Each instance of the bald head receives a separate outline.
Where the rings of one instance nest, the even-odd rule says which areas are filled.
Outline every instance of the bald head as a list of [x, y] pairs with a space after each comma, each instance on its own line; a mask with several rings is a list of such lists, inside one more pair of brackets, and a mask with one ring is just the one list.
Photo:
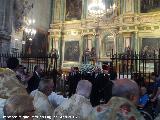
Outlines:
[[[112, 90], [112, 94], [113, 96], [117, 96], [127, 98], [127, 99], [132, 101], [133, 102], [137, 102], [136, 98], [137, 100], [139, 96], [139, 88], [137, 84], [137, 83], [132, 80], [126, 79], [119, 79], [117, 80], [116, 80], [112, 83], [114, 83]], [[135, 98], [134, 100], [132, 99], [134, 96]]]
[[80, 80], [78, 83], [76, 91], [76, 93], [83, 96], [88, 98], [90, 95], [92, 87], [92, 84], [87, 80]]
[[38, 90], [42, 92], [43, 93], [48, 96], [52, 93], [54, 85], [53, 81], [50, 79], [41, 79], [40, 84], [39, 82]]

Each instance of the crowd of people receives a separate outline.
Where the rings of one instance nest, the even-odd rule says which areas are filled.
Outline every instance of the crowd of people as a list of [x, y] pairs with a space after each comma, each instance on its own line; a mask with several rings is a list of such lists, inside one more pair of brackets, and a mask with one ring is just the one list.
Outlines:
[[[155, 93], [152, 98], [148, 93], [146, 86], [140, 86], [133, 80], [125, 78], [118, 80], [116, 72], [114, 69], [108, 69], [108, 67], [102, 67], [102, 69], [96, 67], [90, 72], [86, 71], [82, 73], [77, 67], [72, 67], [68, 75], [67, 79], [69, 87], [69, 93], [66, 98], [62, 95], [57, 94], [54, 90], [55, 90], [55, 80], [48, 78], [42, 74], [42, 69], [40, 65], [36, 65], [32, 74], [25, 73], [26, 68], [22, 65], [19, 65], [18, 59], [14, 58], [9, 58], [7, 61], [7, 68], [0, 68], [0, 119], [13, 120], [24, 120], [22, 119], [32, 120], [36, 119], [39, 120], [48, 120], [46, 119], [58, 120], [62, 119], [64, 120], [68, 119], [85, 120], [139, 120], [152, 119], [153, 117], [147, 109], [150, 102], [154, 103], [159, 100], [160, 94], [160, 86], [157, 85], [157, 89]], [[159, 107], [159, 102], [157, 102], [155, 107], [151, 107], [156, 109], [153, 111], [157, 113], [157, 117], [155, 117], [155, 120], [160, 120], [160, 115], [158, 115], [160, 106]], [[156, 81], [159, 81], [158, 77]]]

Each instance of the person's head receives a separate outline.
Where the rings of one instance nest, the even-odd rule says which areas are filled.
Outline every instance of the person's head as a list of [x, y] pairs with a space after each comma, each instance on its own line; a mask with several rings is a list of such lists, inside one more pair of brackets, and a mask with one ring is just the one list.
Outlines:
[[155, 79], [156, 75], [153, 71], [151, 74], [151, 79], [153, 80], [157, 80]]
[[54, 85], [53, 80], [49, 79], [42, 79], [39, 84], [38, 89], [40, 91], [43, 93], [47, 96], [48, 96], [52, 93]]
[[19, 60], [17, 58], [13, 57], [9, 58], [8, 58], [7, 62], [5, 63], [7, 63], [7, 67], [10, 69], [15, 70], [19, 64]]
[[87, 80], [80, 80], [78, 83], [76, 90], [76, 93], [83, 96], [87, 98], [89, 97], [91, 92], [92, 86], [91, 82], [90, 82]]
[[40, 65], [37, 65], [34, 67], [34, 71], [38, 72], [40, 74], [42, 71], [42, 67], [41, 69]]
[[140, 88], [140, 95], [142, 95], [146, 94], [147, 90], [144, 86]]
[[108, 74], [109, 68], [109, 66], [107, 65], [102, 65], [103, 72], [104, 74]]
[[125, 98], [129, 100], [135, 104], [137, 104], [139, 97], [139, 88], [137, 84], [137, 83], [132, 80], [126, 79], [118, 79], [112, 82], [115, 84], [113, 84], [112, 91], [112, 95], [115, 96], [121, 97]]
[[74, 71], [74, 67], [72, 66], [70, 70], [72, 73]]
[[[15, 117], [14, 119], [12, 118], [7, 118], [7, 116], [28, 116], [30, 117], [26, 120], [30, 120], [34, 119], [32, 117], [34, 114], [35, 109], [33, 105], [33, 98], [31, 96], [27, 95], [17, 95], [13, 96], [8, 99], [7, 100], [5, 104], [3, 109], [4, 115], [5, 117], [6, 115], [6, 120], [15, 120]], [[25, 118], [21, 117], [17, 117], [19, 118], [16, 118], [16, 120], [22, 120]]]
[[91, 51], [96, 51], [95, 47], [93, 47], [92, 46]]
[[55, 52], [56, 50], [57, 49], [53, 48], [52, 47], [51, 52]]
[[26, 66], [25, 68], [23, 65], [22, 65], [18, 65], [16, 72], [17, 71], [23, 74], [25, 73]]
[[23, 65], [19, 65], [17, 68], [16, 73], [18, 77], [19, 75], [19, 77], [23, 75], [25, 75], [25, 69], [26, 69]]
[[99, 73], [100, 71], [100, 69], [97, 65], [94, 70], [95, 73]]
[[79, 68], [78, 67], [74, 67], [74, 72], [79, 72]]

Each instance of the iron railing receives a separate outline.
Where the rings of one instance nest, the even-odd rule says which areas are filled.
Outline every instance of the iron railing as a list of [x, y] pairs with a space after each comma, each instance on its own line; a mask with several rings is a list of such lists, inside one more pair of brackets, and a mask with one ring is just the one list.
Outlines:
[[56, 59], [50, 55], [49, 54], [43, 55], [30, 55], [19, 53], [13, 54], [5, 53], [1, 53], [0, 56], [0, 67], [5, 67], [7, 66], [6, 62], [8, 58], [13, 57], [17, 58], [19, 60], [20, 64], [24, 65], [26, 68], [28, 73], [29, 72], [33, 72], [33, 69], [35, 65], [40, 65], [42, 68], [45, 74], [49, 74], [52, 68], [53, 69], [57, 69], [57, 59]]
[[132, 51], [128, 53], [117, 53], [113, 54], [113, 51], [111, 57], [112, 63], [111, 67], [115, 67], [113, 68], [117, 71], [118, 77], [119, 78], [130, 78], [136, 80], [141, 80], [138, 82], [150, 83], [155, 81], [155, 77], [154, 79], [153, 77], [159, 76], [160, 72], [160, 48], [159, 51], [155, 51], [155, 49], [152, 53], [142, 52], [134, 52]]

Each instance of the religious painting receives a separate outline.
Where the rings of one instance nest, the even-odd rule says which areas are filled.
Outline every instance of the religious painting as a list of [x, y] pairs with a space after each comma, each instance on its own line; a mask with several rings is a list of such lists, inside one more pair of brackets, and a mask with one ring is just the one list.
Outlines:
[[82, 0], [66, 0], [66, 15], [65, 13], [66, 20], [80, 20], [81, 19], [82, 9]]
[[110, 57], [110, 56], [112, 52], [112, 50], [116, 49], [115, 48], [114, 37], [113, 38], [112, 34], [109, 34], [105, 35], [105, 36], [102, 41], [102, 55], [106, 57]]
[[160, 38], [143, 38], [142, 41], [142, 47], [141, 52], [144, 56], [145, 54], [145, 57], [152, 58], [154, 58], [154, 51], [156, 55], [157, 54], [158, 55], [160, 43]]
[[106, 45], [106, 56], [109, 57], [110, 57], [110, 56], [112, 52], [113, 49], [114, 51], [114, 41], [108, 41]]
[[75, 62], [79, 62], [80, 52], [79, 45], [79, 41], [67, 41], [65, 42], [64, 51], [64, 61], [70, 61]]
[[54, 9], [55, 7], [54, 11], [55, 9], [54, 14], [54, 19], [55, 21], [59, 21], [60, 20], [61, 12], [61, 0], [55, 0], [55, 4]]
[[141, 12], [144, 13], [151, 12], [160, 11], [160, 0], [141, 0]]
[[36, 55], [34, 56], [41, 55], [45, 55], [47, 52], [48, 41], [47, 40], [47, 33], [39, 32], [38, 31], [32, 41], [28, 40], [27, 36], [25, 34], [25, 42], [26, 40], [25, 47], [25, 54]]

